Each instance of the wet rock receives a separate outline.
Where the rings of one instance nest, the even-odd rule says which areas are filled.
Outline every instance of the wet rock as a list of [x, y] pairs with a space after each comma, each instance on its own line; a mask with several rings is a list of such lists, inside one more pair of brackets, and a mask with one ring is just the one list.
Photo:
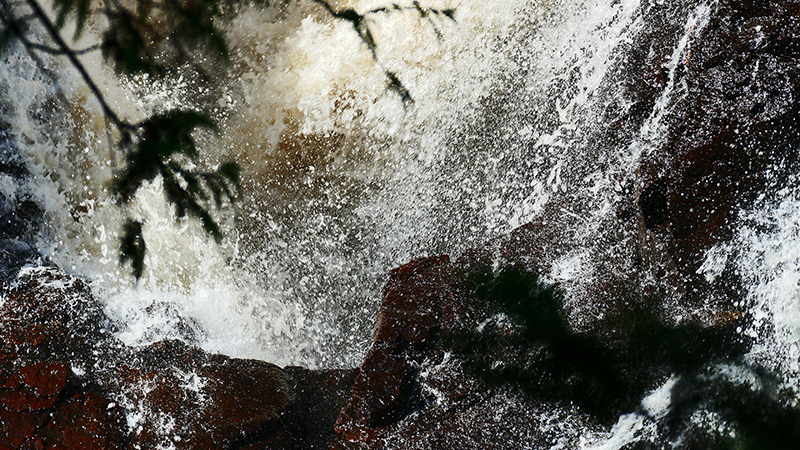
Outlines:
[[406, 416], [413, 410], [413, 388], [417, 371], [412, 362], [421, 359], [425, 353], [424, 348], [431, 335], [440, 325], [440, 318], [449, 314], [445, 312], [448, 295], [447, 276], [450, 269], [449, 258], [445, 256], [418, 259], [392, 271], [384, 289], [384, 299], [377, 321], [374, 342], [363, 363], [351, 391], [351, 398], [336, 422], [336, 432], [348, 442], [370, 442], [374, 437], [374, 429], [389, 425]]
[[643, 167], [663, 165], [659, 173], [667, 173], [670, 252], [686, 283], [687, 299], [696, 302], [716, 289], [718, 298], [737, 299], [736, 287], [730, 285], [730, 277], [725, 278], [727, 285], [710, 286], [698, 272], [707, 251], [714, 245], [731, 238], [738, 211], [746, 207], [760, 194], [782, 187], [798, 166], [797, 149], [800, 145], [800, 107], [795, 100], [800, 94], [800, 55], [796, 50], [800, 41], [800, 23], [797, 19], [798, 2], [771, 1], [759, 2], [727, 0], [715, 6], [707, 25], [697, 33], [686, 52], [676, 83], [685, 83], [686, 93], [673, 108], [667, 138], [662, 150], [644, 163]]
[[101, 396], [91, 392], [79, 392], [67, 399], [52, 412], [49, 423], [37, 434], [46, 449], [63, 449], [108, 450], [124, 448], [125, 435], [126, 427], [121, 413], [114, 403]]
[[131, 431], [131, 444], [137, 448], [154, 448], [161, 446], [198, 449], [235, 448], [278, 448], [297, 449], [326, 448], [333, 435], [333, 422], [344, 403], [345, 393], [349, 391], [355, 376], [355, 371], [340, 370], [316, 371], [294, 367], [285, 370], [264, 361], [235, 359], [219, 355], [211, 355], [177, 341], [161, 341], [131, 354], [128, 359], [134, 363], [121, 366], [113, 391], [119, 393], [119, 402], [127, 409], [136, 411], [136, 419]]
[[291, 375], [295, 383], [296, 400], [290, 409], [292, 432], [302, 444], [304, 449], [329, 449], [335, 436], [334, 429], [335, 421], [350, 397], [350, 391], [358, 374], [358, 369], [311, 370], [299, 367], [288, 367], [283, 370]]
[[37, 363], [21, 367], [16, 373], [0, 375], [0, 448], [104, 449], [119, 449], [126, 431], [120, 410], [114, 408], [114, 404], [68, 377], [68, 369], [61, 363]]
[[109, 382], [121, 405], [133, 413], [131, 444], [138, 448], [155, 448], [159, 446], [173, 446], [177, 448], [236, 448], [244, 442], [252, 444], [272, 439], [288, 429], [282, 417], [295, 399], [292, 378], [277, 366], [261, 361], [242, 360], [209, 354], [178, 341], [162, 341], [130, 353], [120, 365], [109, 374], [117, 374]]
[[25, 269], [13, 287], [7, 290], [0, 305], [0, 362], [10, 375], [0, 377], [0, 418], [7, 427], [0, 443], [16, 448], [24, 445], [74, 449], [113, 448], [123, 441], [133, 448], [155, 448], [162, 446], [199, 449], [234, 448], [327, 448], [333, 436], [333, 424], [345, 402], [356, 375], [356, 370], [313, 371], [300, 368], [282, 369], [266, 362], [236, 359], [207, 353], [178, 341], [162, 341], [139, 349], [127, 347], [111, 336], [109, 322], [83, 282], [51, 268]]
[[98, 350], [110, 343], [110, 336], [105, 327], [108, 323], [99, 306], [94, 300], [87, 285], [79, 279], [70, 277], [53, 268], [30, 268], [25, 270], [5, 294], [0, 309], [0, 368], [47, 361], [69, 361], [72, 365], [91, 368], [102, 355]]
[[67, 368], [61, 363], [47, 364], [43, 362], [22, 367], [17, 373], [7, 377], [0, 385], [0, 407], [12, 412], [29, 411], [38, 411], [52, 407], [57, 397], [66, 386]]
[[96, 303], [85, 283], [51, 268], [30, 268], [24, 270], [12, 287], [5, 289], [0, 299], [0, 423], [0, 448], [54, 448], [75, 449], [152, 448], [165, 447], [203, 449], [234, 448], [281, 448], [294, 449], [327, 448], [333, 436], [333, 425], [356, 376], [356, 370], [313, 371], [300, 368], [284, 369], [262, 361], [245, 360], [210, 354], [179, 341], [163, 341], [141, 348], [129, 348], [113, 337], [109, 330], [112, 325]]
[[366, 448], [442, 448], [485, 449], [533, 446], [548, 441], [547, 433], [540, 431], [539, 420], [529, 412], [539, 406], [507, 389], [494, 387], [473, 374], [465, 372], [442, 344], [442, 335], [451, 332], [474, 318], [475, 309], [481, 307], [465, 300], [463, 270], [473, 264], [481, 264], [490, 252], [478, 249], [467, 253], [454, 264], [445, 256], [418, 259], [392, 271], [384, 289], [384, 299], [375, 332], [375, 340], [359, 371], [350, 393], [350, 398], [336, 422], [337, 440], [333, 449]]
[[0, 301], [0, 423], [0, 448], [49, 448], [114, 449], [120, 443], [127, 432], [121, 413], [96, 385], [90, 386], [74, 374], [81, 367], [93, 367], [108, 353], [103, 350], [110, 339], [101, 326], [105, 319], [85, 284], [52, 268], [31, 268], [24, 271], [11, 288], [5, 289]]

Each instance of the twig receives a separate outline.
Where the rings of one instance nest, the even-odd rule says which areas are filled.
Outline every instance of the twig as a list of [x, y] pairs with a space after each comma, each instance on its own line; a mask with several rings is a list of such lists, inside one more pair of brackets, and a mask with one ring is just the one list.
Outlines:
[[[20, 39], [24, 40], [31, 48], [48, 53], [56, 55], [61, 55], [65, 53], [62, 50], [50, 47], [43, 44], [35, 43], [29, 41], [24, 36], [20, 36]], [[81, 55], [93, 52], [101, 49], [101, 45], [96, 45], [80, 50], [73, 50], [74, 54]]]
[[104, 96], [81, 62], [78, 60], [77, 55], [66, 43], [60, 35], [54, 25], [46, 15], [36, 0], [26, 0], [48, 33], [62, 53], [68, 58], [73, 66], [77, 70], [100, 104], [106, 116], [121, 130], [132, 130], [135, 128], [130, 124], [121, 120], [111, 108]]
[[30, 42], [26, 39], [17, 25], [17, 20], [13, 17], [13, 12], [9, 2], [6, 0], [0, 0], [0, 5], [2, 5], [2, 13], [0, 13], [0, 20], [4, 21], [10, 29], [20, 40], [29, 56], [36, 66], [38, 70], [52, 81], [58, 98], [64, 105], [68, 105], [69, 101], [60, 84], [57, 76], [51, 69], [47, 67], [38, 55], [30, 45]]
[[[331, 5], [324, 0], [313, 0], [324, 6], [333, 17], [350, 22], [356, 32], [370, 51], [376, 65], [384, 71], [384, 75], [388, 81], [388, 85], [387, 89], [396, 92], [400, 97], [405, 111], [415, 103], [408, 89], [404, 86], [395, 73], [386, 68], [377, 55], [377, 47], [368, 24], [365, 23], [366, 15], [381, 12], [390, 11], [390, 8], [380, 8], [369, 12], [365, 14], [361, 14], [351, 9], [347, 9], [341, 12], [337, 12]], [[394, 5], [394, 9], [400, 10], [402, 7]]]

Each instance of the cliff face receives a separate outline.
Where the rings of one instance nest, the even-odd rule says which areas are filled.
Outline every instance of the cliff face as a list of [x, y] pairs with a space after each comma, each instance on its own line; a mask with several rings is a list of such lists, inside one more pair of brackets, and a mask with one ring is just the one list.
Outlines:
[[[682, 47], [677, 43], [686, 20], [667, 6], [644, 6], [645, 27], [638, 42], [631, 43], [629, 63], [617, 73], [628, 97], [621, 119], [598, 133], [592, 145], [630, 146], [643, 126], [657, 119], [667, 136], [643, 154], [626, 201], [614, 206], [616, 215], [599, 225], [608, 231], [597, 245], [609, 248], [606, 266], [580, 289], [581, 295], [557, 306], [553, 320], [564, 326], [532, 332], [531, 318], [504, 325], [486, 299], [536, 298], [526, 276], [547, 275], [552, 257], [577, 245], [555, 231], [575, 226], [582, 204], [577, 196], [564, 195], [554, 199], [537, 220], [453, 260], [446, 255], [416, 260], [392, 271], [386, 284], [372, 346], [359, 369], [317, 371], [208, 354], [171, 340], [140, 348], [128, 348], [114, 337], [109, 322], [83, 282], [52, 268], [20, 268], [36, 258], [32, 239], [42, 214], [21, 188], [0, 190], [1, 275], [5, 280], [0, 303], [0, 448], [148, 449], [162, 447], [204, 449], [227, 448], [549, 448], [557, 442], [575, 442], [578, 431], [640, 408], [641, 398], [676, 371], [691, 381], [703, 363], [740, 356], [745, 343], [734, 339], [734, 329], [746, 319], [738, 277], [731, 266], [710, 282], [698, 271], [709, 248], [730, 238], [740, 209], [786, 185], [798, 171], [797, 151], [800, 147], [800, 2], [725, 0], [711, 5], [709, 19]], [[666, 297], [690, 311], [690, 328], [669, 328], [640, 310], [662, 307]], [[24, 165], [8, 155], [0, 161], [0, 185], [19, 186], [26, 175]], [[767, 427], [779, 448], [796, 412], [780, 410], [777, 428]], [[575, 311], [601, 311], [605, 317], [576, 326], [570, 320]], [[665, 112], [659, 102], [668, 90], [677, 90]], [[500, 284], [503, 268], [513, 268], [518, 274]], [[680, 49], [678, 66], [667, 67], [675, 47]], [[682, 392], [687, 399], [701, 391], [684, 385]], [[519, 350], [533, 341], [540, 353]], [[689, 1], [671, 8], [689, 11]], [[664, 335], [679, 346], [663, 346]], [[698, 355], [711, 349], [718, 352], [709, 357]]]

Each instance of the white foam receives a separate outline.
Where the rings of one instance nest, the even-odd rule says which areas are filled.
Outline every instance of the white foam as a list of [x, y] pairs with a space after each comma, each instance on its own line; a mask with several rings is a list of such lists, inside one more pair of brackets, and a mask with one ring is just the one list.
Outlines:
[[649, 416], [656, 419], [661, 419], [668, 413], [671, 405], [671, 391], [678, 380], [678, 378], [674, 376], [666, 381], [662, 386], [655, 390], [642, 400], [642, 406]]
[[[764, 199], [751, 209], [741, 214], [742, 225], [738, 229], [733, 246], [736, 250], [735, 264], [746, 288], [746, 305], [754, 318], [752, 324], [741, 332], [755, 338], [755, 343], [750, 355], [753, 360], [770, 368], [783, 376], [788, 387], [796, 392], [800, 381], [800, 192], [796, 186], [781, 189], [771, 201]], [[789, 184], [795, 184], [797, 180], [791, 180]]]
[[657, 426], [655, 422], [649, 421], [645, 417], [638, 414], [633, 413], [621, 416], [618, 421], [609, 432], [603, 433], [600, 437], [596, 436], [589, 438], [585, 437], [581, 437], [578, 448], [586, 450], [613, 450], [620, 449], [629, 444], [642, 441], [653, 440], [657, 437]]

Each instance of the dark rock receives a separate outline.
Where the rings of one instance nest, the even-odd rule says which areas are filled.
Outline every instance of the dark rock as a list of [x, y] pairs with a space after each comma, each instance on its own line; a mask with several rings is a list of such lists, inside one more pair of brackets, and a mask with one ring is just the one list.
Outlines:
[[81, 280], [67, 276], [52, 268], [33, 268], [26, 271], [6, 293], [0, 312], [0, 368], [47, 361], [69, 361], [73, 366], [92, 367], [100, 355], [95, 351], [108, 341], [110, 336], [103, 327], [108, 321], [94, 300], [88, 287]]
[[672, 109], [669, 132], [662, 149], [643, 164], [643, 172], [660, 165], [659, 173], [667, 173], [670, 252], [686, 284], [687, 299], [696, 302], [709, 295], [709, 290], [722, 289], [719, 298], [729, 297], [735, 304], [735, 286], [710, 287], [698, 271], [706, 251], [716, 244], [731, 238], [738, 211], [750, 205], [759, 194], [782, 187], [798, 166], [797, 150], [800, 146], [800, 107], [795, 100], [800, 94], [800, 54], [795, 52], [800, 34], [800, 23], [797, 19], [798, 2], [770, 1], [755, 3], [749, 1], [727, 0], [716, 5], [708, 24], [695, 37], [686, 55], [685, 68], [674, 82], [686, 83], [687, 93]]
[[43, 216], [43, 212], [39, 204], [29, 199], [23, 199], [15, 205], [14, 210], [0, 216], [0, 239], [19, 239], [25, 241], [31, 241], [40, 228]]
[[650, 229], [668, 222], [669, 216], [669, 206], [667, 192], [667, 184], [665, 179], [659, 179], [646, 188], [641, 194], [639, 198], [639, 204], [644, 221], [645, 228]]
[[38, 411], [52, 407], [57, 397], [66, 386], [67, 369], [62, 363], [49, 364], [43, 363], [38, 363], [22, 367], [18, 373], [7, 377], [0, 382], [0, 407], [12, 412], [29, 411]]
[[369, 442], [374, 439], [373, 430], [393, 423], [411, 413], [413, 388], [416, 372], [412, 362], [424, 356], [424, 345], [431, 335], [440, 325], [440, 317], [448, 315], [445, 311], [449, 294], [447, 275], [451, 269], [448, 256], [443, 256], [418, 259], [392, 271], [384, 289], [384, 299], [376, 325], [375, 340], [362, 365], [351, 391], [351, 398], [336, 422], [336, 432], [348, 442]]
[[407, 343], [420, 343], [426, 340], [434, 326], [439, 321], [442, 306], [446, 303], [447, 292], [442, 289], [443, 283], [446, 279], [449, 259], [445, 256], [419, 259], [391, 271], [389, 279], [384, 287], [384, 297], [378, 317], [374, 338], [375, 342], [390, 343], [399, 339]]
[[0, 450], [25, 448], [22, 446], [29, 446], [29, 448], [36, 448], [37, 443], [41, 449], [41, 438], [36, 436], [36, 432], [42, 425], [45, 419], [40, 413], [34, 412], [13, 412], [0, 409], [0, 442]]
[[209, 354], [178, 341], [162, 341], [130, 353], [120, 365], [109, 371], [109, 389], [118, 395], [122, 406], [135, 407], [141, 413], [137, 419], [130, 438], [132, 445], [142, 448], [172, 445], [178, 448], [233, 448], [245, 441], [259, 442], [269, 440], [287, 429], [282, 417], [295, 399], [292, 378], [276, 366], [262, 361], [242, 360]]
[[[333, 423], [355, 378], [355, 370], [312, 371], [295, 367], [284, 369], [262, 361], [236, 359], [218, 355], [211, 355], [177, 341], [162, 341], [135, 352], [128, 358], [137, 364], [120, 366], [114, 391], [121, 392], [121, 403], [136, 405], [138, 410], [146, 412], [132, 429], [131, 444], [143, 448], [153, 448], [159, 445], [171, 445], [177, 448], [275, 448], [298, 449], [326, 448], [333, 437]], [[169, 430], [163, 430], [165, 416], [170, 420]]]
[[451, 264], [447, 256], [418, 259], [392, 271], [384, 289], [384, 299], [375, 333], [375, 340], [362, 365], [350, 393], [350, 399], [336, 422], [337, 440], [333, 449], [364, 448], [440, 448], [487, 449], [544, 445], [549, 438], [547, 432], [540, 431], [540, 420], [529, 412], [539, 405], [507, 389], [494, 387], [475, 375], [463, 371], [460, 364], [441, 343], [442, 335], [453, 331], [474, 319], [477, 305], [466, 300], [470, 286], [464, 279], [464, 270], [475, 264], [482, 266], [489, 251], [473, 250], [465, 253], [456, 264]]
[[329, 449], [335, 436], [334, 429], [335, 421], [350, 397], [350, 390], [353, 385], [358, 374], [358, 369], [343, 369], [315, 371], [299, 367], [288, 367], [284, 369], [295, 381], [296, 400], [291, 409], [291, 432], [298, 442], [302, 443], [301, 448], [308, 449]]
[[37, 434], [43, 444], [47, 449], [65, 449], [110, 450], [123, 448], [126, 428], [121, 412], [116, 408], [114, 403], [92, 392], [81, 392], [74, 395], [59, 405], [51, 415], [50, 422]]

